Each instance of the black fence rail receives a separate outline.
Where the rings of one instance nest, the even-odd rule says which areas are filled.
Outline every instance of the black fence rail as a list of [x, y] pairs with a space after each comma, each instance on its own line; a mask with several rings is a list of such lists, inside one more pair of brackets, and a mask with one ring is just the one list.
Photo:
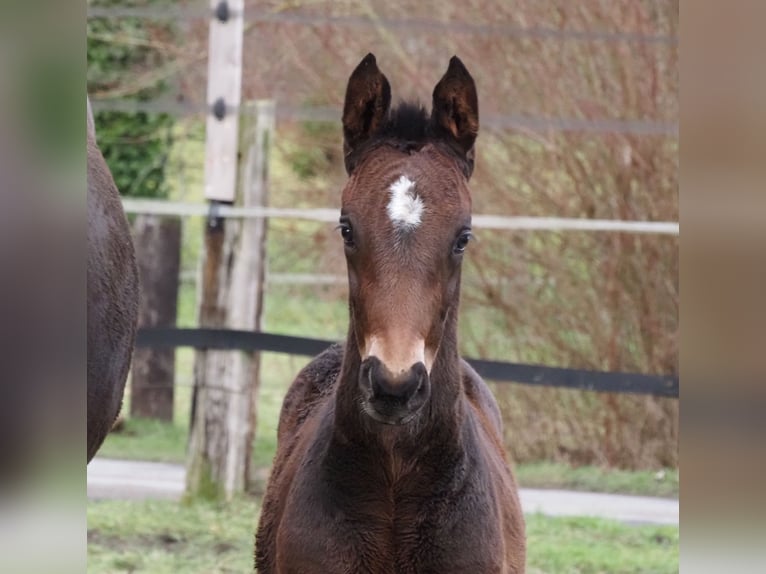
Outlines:
[[[499, 382], [512, 382], [537, 386], [556, 387], [590, 391], [639, 394], [651, 395], [660, 397], [679, 398], [679, 381], [677, 376], [583, 370], [467, 358], [467, 360], [482, 377]], [[315, 356], [337, 341], [332, 341], [259, 332], [202, 328], [189, 329], [177, 328], [143, 328], [138, 331], [136, 345], [142, 347], [162, 348], [191, 347], [198, 349], [208, 349], [275, 352], [297, 355]]]

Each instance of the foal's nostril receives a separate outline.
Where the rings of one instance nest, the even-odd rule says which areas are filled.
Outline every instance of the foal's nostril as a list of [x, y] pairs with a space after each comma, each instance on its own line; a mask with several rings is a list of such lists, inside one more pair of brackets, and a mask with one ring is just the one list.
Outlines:
[[378, 360], [374, 359], [369, 366], [367, 375], [373, 400], [383, 401], [404, 406], [422, 388], [426, 373], [425, 367], [420, 363], [415, 364], [407, 371], [398, 375], [394, 375]]

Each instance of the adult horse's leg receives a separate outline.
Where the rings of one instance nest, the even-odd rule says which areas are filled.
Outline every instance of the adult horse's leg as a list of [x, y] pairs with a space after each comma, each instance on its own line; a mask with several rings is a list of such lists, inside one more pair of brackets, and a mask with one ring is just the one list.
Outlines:
[[138, 308], [138, 275], [130, 232], [117, 189], [104, 159], [96, 144], [90, 107], [88, 102], [87, 171], [88, 175], [87, 250], [87, 461], [91, 460], [107, 435], [120, 410], [127, 375], [133, 350]]

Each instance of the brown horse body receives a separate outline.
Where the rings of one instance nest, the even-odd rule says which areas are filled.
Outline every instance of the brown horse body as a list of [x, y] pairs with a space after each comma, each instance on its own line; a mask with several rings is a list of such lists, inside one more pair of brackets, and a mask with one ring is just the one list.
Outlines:
[[349, 272], [350, 326], [345, 346], [335, 345], [312, 361], [296, 378], [285, 399], [280, 418], [276, 459], [264, 501], [256, 541], [256, 567], [261, 574], [439, 573], [523, 573], [525, 562], [524, 524], [516, 487], [503, 450], [500, 413], [487, 385], [458, 355], [457, 320], [462, 253], [470, 236], [470, 194], [466, 183], [473, 169], [473, 145], [478, 129], [478, 109], [473, 81], [457, 57], [435, 89], [432, 115], [407, 104], [389, 112], [390, 90], [372, 55], [368, 55], [350, 77], [344, 110], [346, 165], [351, 177], [343, 193], [341, 225]]
[[87, 217], [87, 461], [91, 460], [109, 432], [121, 408], [125, 383], [132, 356], [138, 309], [139, 286], [134, 249], [119, 194], [107, 165], [96, 143], [91, 114], [88, 106], [87, 170], [88, 180]]

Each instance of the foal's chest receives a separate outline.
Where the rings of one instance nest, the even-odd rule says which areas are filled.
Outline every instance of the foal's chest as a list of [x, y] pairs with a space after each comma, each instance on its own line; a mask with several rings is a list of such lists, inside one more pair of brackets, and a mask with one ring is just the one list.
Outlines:
[[[282, 574], [493, 574], [503, 572], [503, 541], [493, 501], [469, 486], [466, 491], [451, 497], [433, 497], [431, 493], [394, 499], [374, 495], [360, 496], [354, 501], [330, 487], [321, 488], [322, 496], [317, 497], [317, 488], [312, 493], [296, 491], [286, 510], [279, 533]], [[481, 515], [481, 520], [471, 519]]]

